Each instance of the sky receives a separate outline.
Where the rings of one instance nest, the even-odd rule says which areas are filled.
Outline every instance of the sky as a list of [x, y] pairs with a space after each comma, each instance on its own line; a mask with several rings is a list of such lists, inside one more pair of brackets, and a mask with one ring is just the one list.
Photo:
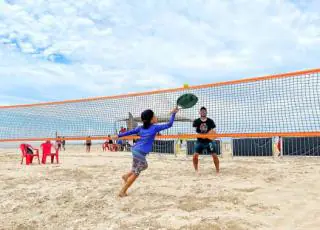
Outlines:
[[22, 104], [112, 95], [176, 87], [180, 87], [185, 83], [196, 85], [313, 68], [319, 68], [320, 50], [320, 1], [314, 0], [295, 1], [291, 0], [232, 0], [228, 1], [208, 0], [135, 0], [83, 0], [79, 1], [63, 0], [0, 0], [0, 105]]

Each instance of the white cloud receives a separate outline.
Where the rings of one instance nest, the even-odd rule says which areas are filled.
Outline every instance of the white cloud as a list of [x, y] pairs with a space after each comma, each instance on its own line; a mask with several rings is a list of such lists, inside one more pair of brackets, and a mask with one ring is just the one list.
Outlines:
[[57, 100], [114, 94], [180, 86], [185, 82], [192, 84], [199, 84], [293, 70], [318, 67], [320, 44], [320, 21], [319, 8], [319, 1], [298, 2], [289, 0], [275, 2], [270, 0], [258, 1], [220, 1], [216, 0], [208, 1], [197, 0], [189, 1], [115, 1], [111, 0], [97, 1], [71, 1], [59, 0], [55, 1], [33, 0], [28, 1], [17, 0], [13, 1], [0, 1], [0, 61], [1, 94], [8, 99], [3, 104], [18, 103], [10, 98], [18, 95], [26, 99], [20, 102], [39, 100]]

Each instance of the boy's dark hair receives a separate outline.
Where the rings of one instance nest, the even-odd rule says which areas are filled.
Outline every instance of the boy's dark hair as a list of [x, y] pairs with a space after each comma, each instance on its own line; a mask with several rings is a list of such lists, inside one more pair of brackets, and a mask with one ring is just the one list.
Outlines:
[[143, 123], [143, 127], [144, 129], [148, 129], [151, 125], [151, 121], [154, 115], [154, 112], [152, 110], [148, 109], [141, 113], [141, 119]]
[[207, 110], [204, 106], [202, 107], [201, 107], [200, 111], [203, 110], [207, 111]]

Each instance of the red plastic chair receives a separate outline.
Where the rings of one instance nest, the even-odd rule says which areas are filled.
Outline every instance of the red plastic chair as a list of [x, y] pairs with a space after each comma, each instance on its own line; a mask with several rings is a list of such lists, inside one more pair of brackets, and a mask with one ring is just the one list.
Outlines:
[[111, 151], [118, 151], [119, 148], [118, 144], [108, 144], [111, 145]]
[[[31, 145], [27, 144], [22, 144], [20, 145], [21, 155], [21, 164], [23, 164], [23, 159], [26, 158], [26, 165], [28, 165], [32, 164], [34, 156], [35, 157], [39, 158], [38, 159], [38, 163], [40, 164], [39, 154], [39, 150], [32, 147]], [[28, 154], [27, 151], [27, 147], [31, 148], [33, 150], [33, 154]]]
[[106, 142], [102, 144], [102, 148], [104, 152], [105, 151], [110, 150], [109, 146], [110, 145]]
[[[49, 155], [51, 158], [51, 163], [54, 163], [54, 158], [56, 158], [56, 161], [58, 165], [59, 163], [59, 148], [54, 148], [54, 147], [50, 141], [44, 142], [46, 143], [41, 144], [42, 154], [42, 164], [46, 164], [46, 159]], [[55, 152], [51, 152], [52, 148], [53, 148]]]

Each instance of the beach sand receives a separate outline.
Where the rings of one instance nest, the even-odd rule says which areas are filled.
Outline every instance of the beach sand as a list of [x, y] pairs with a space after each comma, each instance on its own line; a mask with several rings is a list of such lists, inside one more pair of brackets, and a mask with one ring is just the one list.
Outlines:
[[132, 159], [130, 153], [118, 153], [102, 152], [99, 147], [94, 147], [94, 152], [85, 153], [84, 146], [73, 147], [67, 146], [67, 151], [60, 153], [60, 164], [39, 165], [34, 162], [32, 166], [20, 165], [20, 152], [16, 149], [0, 149], [0, 229], [53, 229], [57, 230], [68, 229], [182, 229], [207, 230], [230, 229], [234, 230], [251, 229], [293, 230], [298, 229], [319, 229], [320, 223], [320, 158], [295, 157], [289, 158], [234, 158], [226, 157], [220, 158], [221, 173], [218, 177], [214, 171], [211, 157], [200, 157], [200, 176], [195, 175], [192, 164], [192, 158], [183, 155], [173, 156], [152, 154], [148, 158], [149, 167], [129, 190], [127, 198], [118, 198], [117, 195], [122, 185], [121, 175], [130, 169]]

